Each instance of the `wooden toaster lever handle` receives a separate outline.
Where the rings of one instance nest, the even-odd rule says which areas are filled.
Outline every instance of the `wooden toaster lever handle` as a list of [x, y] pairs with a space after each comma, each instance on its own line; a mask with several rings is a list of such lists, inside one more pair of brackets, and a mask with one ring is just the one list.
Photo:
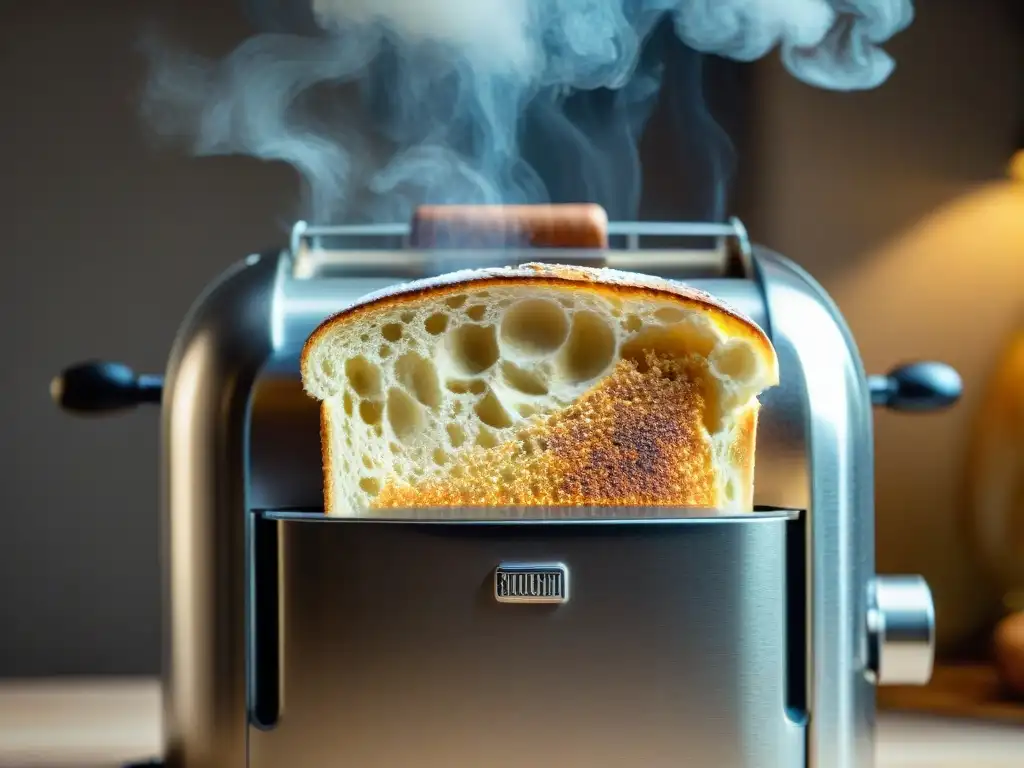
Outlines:
[[493, 248], [516, 247], [551, 248], [607, 248], [607, 214], [601, 206], [594, 204], [552, 204], [548, 205], [431, 205], [418, 207], [413, 217], [411, 231], [411, 246], [421, 248]]

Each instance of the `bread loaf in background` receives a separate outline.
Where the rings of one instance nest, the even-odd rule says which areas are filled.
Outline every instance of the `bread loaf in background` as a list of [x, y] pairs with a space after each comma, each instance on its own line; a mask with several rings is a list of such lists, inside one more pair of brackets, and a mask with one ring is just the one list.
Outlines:
[[993, 640], [994, 659], [999, 678], [1005, 692], [1016, 699], [1024, 700], [1024, 611], [1019, 611], [1003, 618], [996, 628]]
[[531, 264], [519, 267], [467, 271], [410, 283], [364, 298], [325, 321], [312, 333], [302, 353], [301, 370], [305, 391], [321, 401], [325, 504], [328, 515], [365, 515], [396, 507], [678, 505], [752, 510], [758, 394], [778, 382], [778, 360], [769, 339], [756, 324], [706, 294], [657, 278], [600, 269]]

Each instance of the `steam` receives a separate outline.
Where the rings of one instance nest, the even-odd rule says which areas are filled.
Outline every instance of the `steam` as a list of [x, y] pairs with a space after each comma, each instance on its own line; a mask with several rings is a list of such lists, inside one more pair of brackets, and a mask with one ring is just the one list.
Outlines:
[[[319, 223], [361, 219], [404, 219], [421, 202], [508, 203], [588, 199], [603, 204], [614, 217], [635, 216], [640, 196], [639, 138], [658, 100], [670, 51], [684, 49], [749, 62], [779, 48], [784, 66], [798, 79], [821, 88], [848, 90], [875, 88], [890, 76], [895, 63], [879, 46], [912, 21], [911, 0], [311, 0], [284, 0], [284, 9], [261, 2], [250, 8], [263, 29], [219, 62], [195, 56], [150, 37], [143, 47], [152, 68], [143, 99], [143, 115], [159, 135], [185, 141], [198, 156], [239, 154], [288, 163], [300, 173], [305, 185], [304, 215]], [[709, 217], [722, 217], [723, 141], [705, 106], [699, 56], [691, 56], [686, 93], [668, 94], [692, 146], [701, 136], [711, 169]]]

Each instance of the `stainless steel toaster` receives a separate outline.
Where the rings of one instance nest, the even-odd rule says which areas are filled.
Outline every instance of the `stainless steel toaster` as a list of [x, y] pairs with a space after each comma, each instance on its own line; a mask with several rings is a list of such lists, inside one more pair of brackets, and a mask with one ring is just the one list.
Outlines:
[[[868, 768], [874, 764], [875, 685], [925, 683], [932, 672], [934, 617], [929, 588], [920, 577], [875, 574], [872, 405], [923, 412], [953, 404], [961, 387], [956, 372], [938, 363], [912, 363], [883, 376], [866, 376], [853, 339], [834, 303], [802, 268], [765, 248], [751, 246], [740, 222], [722, 224], [611, 223], [607, 250], [409, 248], [408, 226], [295, 227], [288, 247], [246, 258], [217, 279], [196, 302], [180, 329], [164, 376], [137, 376], [124, 366], [94, 361], [70, 368], [55, 381], [54, 396], [68, 410], [110, 411], [148, 401], [162, 403], [165, 753], [161, 759], [170, 768], [399, 768], [609, 767]], [[438, 518], [398, 513], [386, 520], [324, 517], [317, 404], [301, 393], [297, 354], [314, 326], [353, 299], [391, 284], [465, 267], [506, 265], [531, 261], [609, 266], [686, 281], [726, 301], [759, 323], [771, 337], [780, 359], [781, 385], [765, 393], [757, 442], [755, 512], [739, 516], [707, 510], [595, 510], [567, 519], [552, 511]]]

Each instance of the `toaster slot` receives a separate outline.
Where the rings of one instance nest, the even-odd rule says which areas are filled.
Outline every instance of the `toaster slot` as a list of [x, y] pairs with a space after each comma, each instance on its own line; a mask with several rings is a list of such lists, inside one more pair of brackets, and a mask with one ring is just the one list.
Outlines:
[[[798, 685], [789, 680], [803, 645], [790, 643], [802, 619], [792, 616], [790, 540], [798, 513], [768, 509], [732, 516], [701, 510], [592, 511], [583, 510], [580, 519], [564, 520], [553, 510], [543, 519], [451, 519], [429, 519], [325, 518], [322, 513], [265, 512], [252, 527], [254, 621], [250, 622], [255, 716], [248, 734], [250, 768], [314, 768], [340, 763], [368, 768], [471, 766], [538, 768], [709, 765], [719, 768], [794, 768], [805, 765], [805, 725]], [[278, 676], [271, 675], [270, 655], [276, 655]], [[263, 591], [275, 572], [277, 587]], [[274, 633], [268, 615], [280, 619]], [[265, 601], [276, 608], [262, 614]]]
[[808, 600], [807, 577], [807, 513], [802, 513], [797, 517], [786, 522], [786, 539], [787, 645], [787, 681], [786, 694], [787, 708], [793, 720], [802, 721], [807, 717], [808, 698], [807, 691]]
[[262, 730], [269, 730], [275, 726], [280, 710], [280, 657], [279, 590], [278, 521], [258, 514], [250, 514], [247, 523], [248, 588], [247, 593], [247, 704], [250, 724]]

